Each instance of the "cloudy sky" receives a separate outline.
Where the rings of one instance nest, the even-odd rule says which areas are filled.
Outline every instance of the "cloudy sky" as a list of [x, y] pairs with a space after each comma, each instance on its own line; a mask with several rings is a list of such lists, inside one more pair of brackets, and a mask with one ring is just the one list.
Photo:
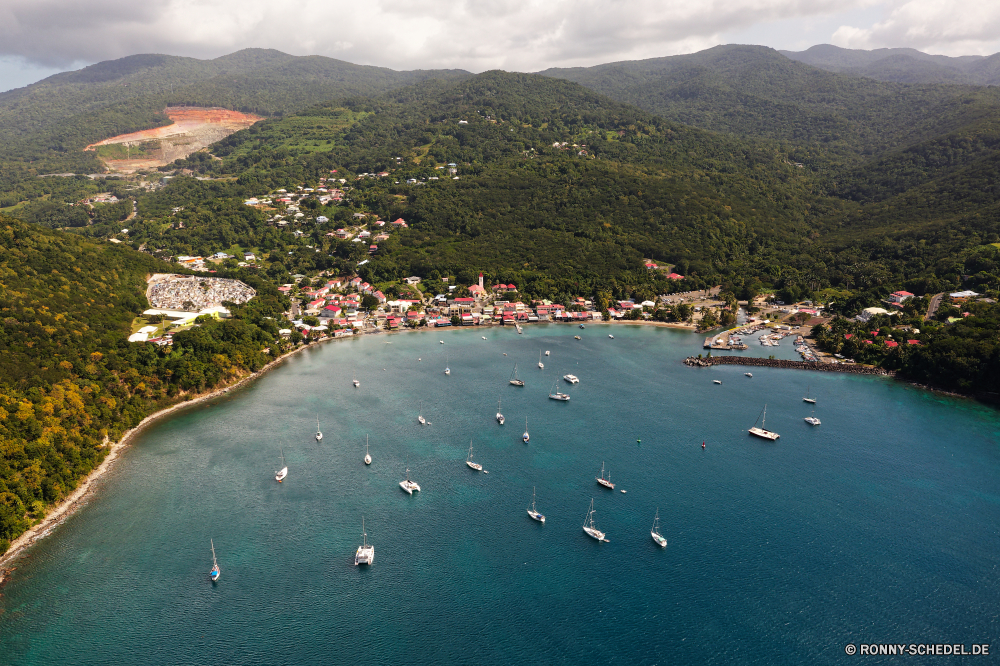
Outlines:
[[830, 43], [849, 48], [909, 47], [942, 55], [987, 55], [1000, 51], [1000, 2], [989, 0], [433, 0], [365, 0], [293, 0], [283, 3], [265, 0], [0, 0], [0, 91], [22, 86], [56, 72], [137, 53], [159, 53], [211, 59], [246, 47], [274, 48], [296, 55], [320, 54], [356, 63], [401, 68], [460, 68], [476, 72], [494, 68], [523, 71], [688, 53], [724, 43], [760, 44], [782, 49], [803, 50], [815, 44]]

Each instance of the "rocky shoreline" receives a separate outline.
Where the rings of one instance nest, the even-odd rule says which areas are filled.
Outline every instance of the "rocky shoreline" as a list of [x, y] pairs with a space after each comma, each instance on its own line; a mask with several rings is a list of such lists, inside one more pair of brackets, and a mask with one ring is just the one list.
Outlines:
[[777, 368], [848, 373], [852, 374], [885, 376], [894, 377], [896, 372], [872, 366], [853, 364], [830, 364], [813, 362], [726, 355], [699, 358], [691, 357], [684, 359], [683, 364], [693, 367], [711, 367], [717, 365], [739, 365], [755, 367], [772, 367]]

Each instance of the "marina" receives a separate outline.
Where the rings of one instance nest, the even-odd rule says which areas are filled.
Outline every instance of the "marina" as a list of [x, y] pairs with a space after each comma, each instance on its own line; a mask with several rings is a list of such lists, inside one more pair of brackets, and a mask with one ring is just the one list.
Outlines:
[[[416, 362], [436, 340], [424, 334], [399, 335], [388, 348], [375, 336], [309, 348], [254, 384], [165, 419], [140, 434], [84, 508], [30, 549], [3, 590], [0, 635], [14, 664], [127, 663], [154, 649], [164, 663], [230, 663], [235, 652], [263, 664], [279, 649], [290, 661], [460, 663], [473, 639], [497, 647], [489, 662], [645, 663], [651, 653], [668, 663], [740, 662], [743, 649], [764, 654], [795, 640], [804, 659], [822, 663], [832, 646], [932, 627], [933, 632], [991, 635], [1000, 628], [988, 612], [1000, 588], [989, 574], [998, 564], [996, 543], [978, 540], [983, 525], [1000, 519], [995, 501], [997, 415], [975, 404], [913, 389], [876, 375], [790, 372], [782, 367], [753, 366], [753, 380], [744, 380], [742, 366], [715, 365], [710, 377], [679, 362], [700, 349], [701, 337], [653, 327], [617, 327], [614, 346], [600, 333], [577, 343], [573, 328], [552, 325], [497, 332], [486, 344], [475, 331], [446, 333], [454, 372], [446, 382], [439, 365]], [[540, 346], [583, 378], [567, 406], [550, 402], [544, 380], [519, 389], [505, 383], [514, 359], [535, 357]], [[503, 412], [516, 423], [530, 419], [531, 447], [484, 415], [497, 385], [503, 385]], [[356, 521], [373, 522], [379, 566], [354, 566], [358, 545]], [[203, 539], [218, 536], [227, 579], [208, 585]], [[489, 461], [491, 474], [456, 473], [472, 432], [477, 462]], [[782, 433], [776, 443], [746, 436], [767, 394], [766, 428]], [[593, 491], [599, 459], [629, 493]], [[823, 427], [804, 424], [803, 395], [820, 397]], [[360, 440], [369, 431], [376, 439], [376, 461], [361, 466]], [[611, 541], [598, 543], [580, 528], [594, 496], [593, 527]], [[421, 401], [434, 406], [434, 427], [413, 428]], [[740, 596], [719, 588], [719, 580], [743, 575]], [[385, 376], [356, 391], [351, 386], [352, 365], [361, 377]], [[278, 464], [296, 472], [279, 485], [267, 476]], [[656, 508], [669, 549], [651, 539]], [[534, 487], [545, 524], [526, 515]], [[400, 476], [428, 489], [402, 497]], [[324, 445], [316, 446], [309, 429], [319, 413]], [[177, 640], [177, 636], [200, 636], [206, 625], [214, 628], [211, 640]], [[846, 600], [837, 604], [804, 603], [833, 593]], [[372, 632], [359, 639], [357, 617], [365, 617]], [[724, 393], [727, 406], [721, 416], [713, 407]], [[119, 624], [102, 621], [113, 612], [128, 620]], [[895, 409], [891, 421], [879, 416], [887, 403]], [[470, 627], [468, 617], [479, 614], [485, 626]], [[681, 612], [662, 612], [677, 599]]]

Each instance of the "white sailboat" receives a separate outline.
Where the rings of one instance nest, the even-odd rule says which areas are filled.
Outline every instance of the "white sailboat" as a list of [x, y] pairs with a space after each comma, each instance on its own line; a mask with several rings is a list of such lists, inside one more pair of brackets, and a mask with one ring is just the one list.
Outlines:
[[816, 409], [813, 409], [810, 416], [804, 418], [805, 422], [809, 423], [810, 425], [817, 426], [822, 424], [819, 418], [815, 417], [814, 413]]
[[593, 519], [593, 514], [595, 513], [593, 497], [592, 499], [589, 510], [583, 526], [583, 530], [585, 533], [599, 541], [607, 541], [605, 533], [597, 529]]
[[369, 453], [369, 450], [368, 435], [366, 435], [366, 454], [364, 460], [364, 461], [366, 465], [370, 465], [372, 461], [372, 459]]
[[603, 460], [602, 462], [602, 468], [600, 477], [595, 477], [595, 480], [600, 484], [605, 487], [613, 490], [615, 486], [610, 479], [610, 471], [605, 479], [605, 468]]
[[816, 400], [809, 395], [810, 391], [809, 387], [807, 387], [807, 392], [805, 397], [803, 397], [803, 401], [807, 403], [814, 404], [816, 404]]
[[370, 565], [373, 563], [374, 555], [374, 546], [370, 544], [367, 544], [367, 536], [364, 524], [364, 517], [363, 519], [363, 544], [357, 548], [355, 559], [355, 565]]
[[406, 479], [399, 483], [400, 487], [409, 494], [411, 494], [415, 491], [420, 491], [420, 486], [415, 482], [410, 480], [408, 475], [410, 470], [407, 467], [406, 472]]
[[498, 410], [495, 417], [499, 425], [504, 425], [505, 419], [501, 411], [501, 399], [498, 399]]
[[545, 352], [545, 356], [550, 356], [550, 350], [546, 350]]
[[[766, 403], [762, 412], [763, 419], [761, 423], [761, 427], [756, 427], [756, 420], [754, 426], [749, 429], [749, 434], [772, 441], [776, 440], [781, 436], [776, 433], [765, 429], [766, 419]], [[760, 421], [761, 416], [757, 417]]]
[[469, 451], [466, 462], [467, 466], [476, 471], [482, 471], [482, 465], [477, 463], [473, 462], [473, 451], [472, 440], [470, 437], [470, 446]]
[[422, 402], [421, 405], [420, 411], [418, 414], [418, 422], [422, 425], [426, 425], [427, 421], [426, 420], [422, 415]]
[[281, 451], [282, 468], [275, 473], [275, 478], [280, 484], [287, 477], [288, 473], [288, 469], [283, 458], [283, 448]]
[[448, 358], [446, 354], [446, 367], [443, 374], [450, 375], [450, 368], [448, 364]]
[[359, 380], [357, 380], [356, 375], [356, 370], [353, 374], [353, 377], [352, 382], [355, 388], [359, 388], [360, 384]]
[[527, 418], [525, 418], [525, 430], [522, 436], [522, 440], [524, 443], [528, 443], [530, 438], [527, 425]]
[[539, 355], [538, 368], [543, 369], [544, 369], [544, 365], [541, 360], [541, 357], [542, 353], [540, 349]]
[[523, 387], [525, 386], [524, 381], [517, 377], [517, 366], [515, 363], [514, 369], [510, 378], [509, 383], [514, 386]]
[[532, 502], [530, 506], [527, 510], [527, 514], [533, 519], [544, 524], [545, 522], [545, 516], [536, 510], [535, 505], [535, 489], [533, 486], [533, 493]]
[[209, 575], [210, 575], [210, 578], [213, 582], [218, 580], [221, 574], [221, 570], [217, 562], [216, 555], [214, 549], [214, 540], [211, 540], [211, 547], [213, 558], [213, 565]]
[[658, 508], [657, 508], [651, 532], [651, 536], [658, 545], [665, 548], [667, 545], [667, 541], [659, 532], [660, 526], [659, 528]]
[[570, 396], [564, 393], [555, 391], [557, 380], [555, 380], [548, 396], [551, 399], [561, 401], [570, 401]]
[[317, 416], [317, 431], [315, 435], [316, 442], [317, 441], [321, 441], [323, 437], [323, 434], [320, 429], [318, 415]]

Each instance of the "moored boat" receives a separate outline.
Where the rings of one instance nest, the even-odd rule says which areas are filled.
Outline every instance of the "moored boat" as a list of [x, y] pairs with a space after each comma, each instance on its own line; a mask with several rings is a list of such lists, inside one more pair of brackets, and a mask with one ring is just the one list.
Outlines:
[[466, 462], [467, 466], [476, 471], [482, 471], [482, 465], [473, 461], [473, 451], [472, 440], [470, 437], [470, 445], [468, 454]]
[[611, 482], [610, 477], [610, 471], [605, 479], [605, 466], [602, 460], [602, 468], [600, 477], [595, 477], [595, 480], [600, 484], [605, 487], [613, 490], [615, 488], [615, 484]]
[[593, 497], [592, 499], [589, 510], [583, 526], [583, 531], [593, 538], [599, 541], [607, 541], [605, 533], [597, 529], [592, 515], [595, 513]]
[[405, 480], [399, 483], [400, 487], [407, 493], [412, 495], [414, 491], [420, 491], [420, 487], [416, 482], [409, 480], [409, 470], [407, 467], [406, 472], [406, 476]]
[[780, 437], [777, 433], [767, 430], [765, 426], [766, 420], [766, 403], [761, 415], [759, 415], [758, 420], [761, 420], [761, 427], [756, 427], [756, 420], [753, 427], [748, 430], [749, 434], [772, 441], [776, 440]]
[[287, 477], [288, 473], [288, 468], [283, 458], [283, 450], [281, 450], [281, 454], [282, 465], [283, 465], [281, 469], [275, 473], [275, 478], [280, 484]]
[[575, 384], [579, 383], [578, 377], [572, 374], [568, 374], [563, 376], [564, 380], [571, 384]]
[[355, 565], [369, 565], [373, 564], [374, 554], [374, 546], [371, 544], [367, 544], [367, 536], [364, 524], [364, 517], [363, 519], [363, 544], [357, 548], [355, 559]]
[[658, 508], [657, 508], [651, 532], [651, 536], [656, 543], [661, 547], [667, 547], [667, 541], [659, 532], [659, 525]]
[[217, 562], [216, 554], [214, 550], [214, 538], [211, 542], [211, 549], [213, 557], [213, 565], [209, 575], [213, 582], [218, 580], [221, 575], [221, 570]]
[[533, 519], [544, 524], [545, 522], [545, 516], [536, 510], [535, 505], [535, 489], [533, 486], [533, 495], [532, 502], [530, 506], [527, 510], [528, 515]]

